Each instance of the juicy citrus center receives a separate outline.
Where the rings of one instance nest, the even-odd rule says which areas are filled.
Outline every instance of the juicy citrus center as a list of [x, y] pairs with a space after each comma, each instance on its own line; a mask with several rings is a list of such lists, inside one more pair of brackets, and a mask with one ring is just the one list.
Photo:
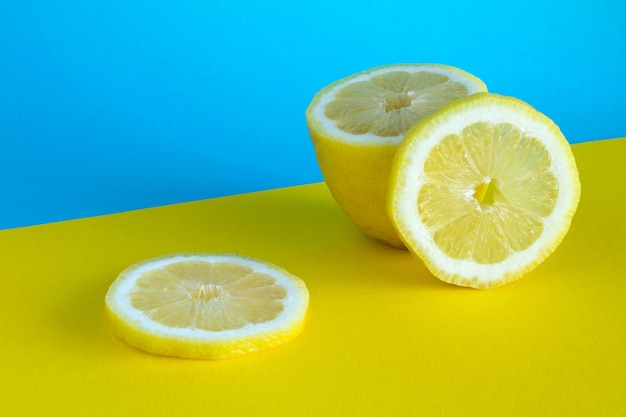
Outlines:
[[152, 320], [170, 327], [191, 328], [213, 331], [236, 329], [243, 327], [247, 324], [264, 322], [274, 319], [284, 308], [282, 301], [286, 296], [285, 288], [277, 284], [275, 279], [268, 275], [254, 271], [248, 267], [226, 262], [183, 261], [144, 273], [137, 281], [136, 286], [130, 296], [133, 307], [144, 312]]
[[479, 204], [484, 205], [490, 205], [494, 203], [494, 194], [496, 191], [495, 181], [489, 180], [484, 182], [475, 188], [473, 196]]
[[411, 73], [404, 71], [392, 71], [374, 76], [367, 80], [352, 83], [337, 91], [334, 99], [327, 104], [324, 110], [326, 117], [334, 121], [338, 128], [350, 134], [361, 134], [370, 133], [382, 137], [390, 137], [404, 134], [414, 123], [437, 110], [451, 101], [468, 95], [468, 88], [460, 82], [452, 81], [447, 75], [423, 71]]
[[450, 134], [432, 149], [425, 162], [423, 184], [418, 194], [418, 208], [421, 220], [430, 232], [436, 245], [446, 254], [455, 259], [472, 260], [478, 263], [489, 264], [501, 262], [515, 252], [525, 250], [539, 238], [544, 226], [544, 220], [554, 209], [558, 194], [558, 182], [551, 168], [550, 154], [539, 140], [522, 132], [515, 126], [506, 123], [494, 124], [479, 121], [467, 127], [459, 134]]
[[385, 111], [388, 112], [405, 108], [410, 106], [412, 102], [411, 98], [408, 94], [404, 93], [398, 93], [396, 94], [391, 94], [385, 97]]
[[213, 284], [202, 284], [198, 287], [192, 291], [191, 296], [194, 299], [200, 301], [205, 301], [207, 302], [213, 299], [223, 300], [227, 293], [222, 286], [217, 285]]

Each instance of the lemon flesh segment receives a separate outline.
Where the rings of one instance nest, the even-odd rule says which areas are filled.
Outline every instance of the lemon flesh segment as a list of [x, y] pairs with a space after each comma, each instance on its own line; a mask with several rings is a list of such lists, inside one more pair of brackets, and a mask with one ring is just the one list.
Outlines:
[[336, 126], [347, 133], [357, 135], [369, 133], [379, 137], [396, 137], [404, 134], [415, 122], [439, 109], [445, 104], [468, 95], [468, 87], [458, 81], [453, 81], [444, 74], [424, 72], [393, 71], [374, 76], [367, 80], [356, 82], [338, 90], [334, 99], [327, 104], [323, 112], [327, 118], [335, 121]]
[[555, 250], [567, 231], [579, 201], [580, 187], [575, 161], [569, 145], [554, 123], [528, 105], [518, 100], [486, 93], [481, 93], [448, 106], [438, 115], [417, 125], [407, 133], [406, 142], [399, 151], [393, 170], [389, 211], [397, 229], [411, 250], [421, 257], [432, 272], [444, 281], [471, 287], [488, 288], [517, 279], [534, 268]]
[[346, 215], [365, 233], [395, 247], [404, 247], [388, 217], [386, 210], [389, 179], [393, 157], [406, 131], [415, 123], [456, 99], [481, 91], [487, 91], [484, 83], [473, 75], [454, 67], [434, 64], [399, 64], [380, 67], [358, 73], [329, 85], [316, 94], [306, 111], [307, 123], [320, 169], [332, 195]]
[[301, 331], [308, 303], [308, 292], [305, 285], [300, 279], [269, 263], [237, 255], [199, 254], [177, 254], [141, 262], [125, 270], [110, 287], [106, 297], [106, 308], [113, 333], [134, 346], [155, 354], [206, 359], [221, 359], [271, 348], [292, 338]]

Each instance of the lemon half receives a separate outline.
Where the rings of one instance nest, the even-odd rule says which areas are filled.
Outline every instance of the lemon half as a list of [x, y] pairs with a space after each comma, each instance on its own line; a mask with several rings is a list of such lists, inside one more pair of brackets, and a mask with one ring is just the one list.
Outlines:
[[389, 176], [394, 155], [406, 131], [415, 123], [456, 99], [481, 91], [487, 91], [484, 83], [476, 77], [455, 67], [435, 64], [399, 64], [379, 67], [359, 73], [330, 84], [315, 95], [306, 111], [306, 119], [320, 169], [332, 195], [340, 207], [355, 224], [367, 234], [396, 247], [402, 247], [403, 243], [397, 236], [387, 215], [386, 206]]
[[239, 255], [221, 254], [175, 254], [138, 263], [123, 271], [110, 287], [105, 298], [106, 311], [113, 333], [131, 345], [154, 354], [201, 359], [223, 359], [268, 349], [290, 340], [300, 332], [303, 326], [309, 298], [308, 290], [301, 279], [270, 263]]
[[392, 170], [389, 195], [389, 214], [400, 236], [408, 248], [422, 259], [433, 274], [444, 281], [464, 286], [483, 288], [495, 287], [519, 278], [537, 266], [555, 250], [567, 233], [580, 197], [580, 184], [576, 163], [569, 144], [555, 123], [529, 105], [517, 99], [486, 93], [479, 93], [452, 103], [436, 114], [423, 120], [409, 130], [396, 156]]

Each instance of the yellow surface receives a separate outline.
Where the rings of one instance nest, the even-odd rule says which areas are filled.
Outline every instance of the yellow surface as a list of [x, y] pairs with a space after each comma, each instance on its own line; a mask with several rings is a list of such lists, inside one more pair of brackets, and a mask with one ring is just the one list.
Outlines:
[[[392, 248], [363, 235], [337, 207], [323, 183], [25, 228], [0, 231], [0, 315], [2, 322], [0, 377], [0, 416], [164, 416], [187, 415], [232, 416], [578, 416], [626, 416], [626, 216], [623, 211], [626, 204], [626, 139], [574, 145], [582, 182], [582, 199], [569, 234], [554, 254], [526, 278], [488, 292], [457, 287], [438, 281], [406, 251]], [[303, 278], [311, 294], [307, 323], [300, 337], [271, 351], [223, 361], [185, 360], [151, 355], [131, 347], [109, 333], [105, 325], [103, 308], [105, 291], [121, 270], [141, 259], [177, 252], [234, 252], [268, 260]]]

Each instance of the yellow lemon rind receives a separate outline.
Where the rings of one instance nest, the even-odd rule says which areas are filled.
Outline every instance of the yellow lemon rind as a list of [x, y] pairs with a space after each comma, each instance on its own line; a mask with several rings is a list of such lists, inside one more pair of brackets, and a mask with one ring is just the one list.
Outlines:
[[387, 215], [386, 207], [389, 178], [393, 157], [396, 151], [397, 145], [393, 144], [382, 144], [378, 146], [350, 144], [329, 139], [315, 132], [311, 132], [319, 167], [330, 192], [337, 204], [356, 226], [367, 235], [374, 237], [394, 247], [403, 248], [404, 244], [398, 237]]

